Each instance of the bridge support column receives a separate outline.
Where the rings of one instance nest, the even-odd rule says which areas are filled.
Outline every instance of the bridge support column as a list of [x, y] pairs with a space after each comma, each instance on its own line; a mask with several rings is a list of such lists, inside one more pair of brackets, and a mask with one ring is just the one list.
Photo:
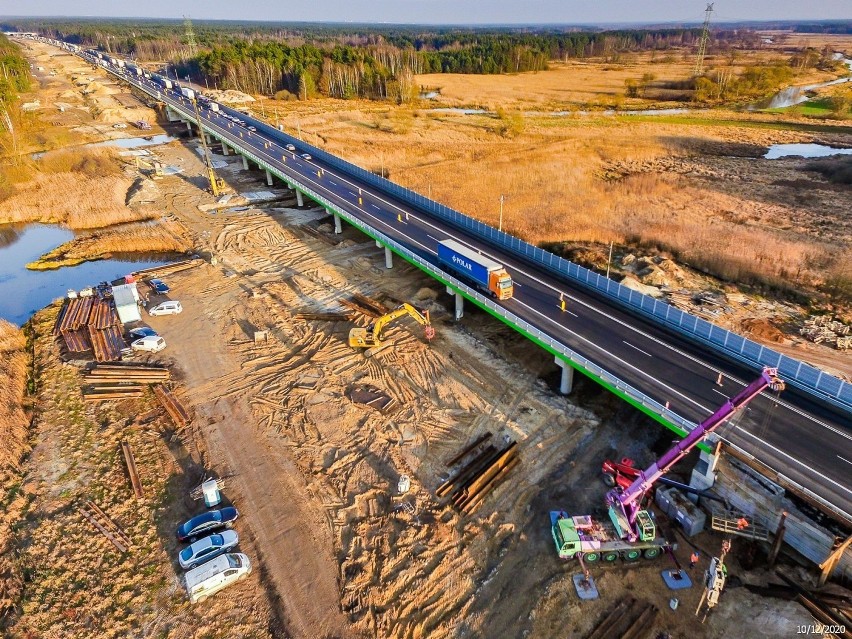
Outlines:
[[181, 120], [180, 116], [170, 107], [166, 105], [166, 114], [168, 122], [175, 122]]
[[247, 157], [243, 155], [242, 157], [243, 167], [244, 170], [248, 170], [249, 168]]
[[385, 247], [385, 261], [386, 269], [391, 269], [393, 265], [393, 253], [389, 247]]
[[222, 142], [222, 152], [224, 156], [228, 156], [229, 154], [229, 150], [227, 145], [223, 140]]
[[269, 170], [266, 170], [266, 177], [268, 187], [273, 185], [273, 177]]
[[447, 286], [446, 290], [449, 295], [453, 295], [455, 298], [455, 311], [454, 316], [455, 320], [459, 320], [463, 317], [464, 305], [464, 298], [461, 294], [454, 291], [451, 287]]
[[561, 369], [561, 377], [559, 390], [562, 395], [566, 395], [570, 393], [573, 386], [574, 372], [574, 368], [560, 358], [556, 357], [555, 362]]
[[186, 123], [188, 131], [191, 137], [193, 135], [193, 131], [191, 122], [189, 121], [186, 122]]
[[342, 221], [340, 217], [337, 213], [333, 213], [334, 223], [334, 234], [342, 234]]
[[303, 195], [300, 191], [296, 190], [297, 206], [302, 207], [304, 206], [304, 200]]
[[[716, 468], [720, 458], [721, 452], [721, 441], [711, 435], [708, 443], [716, 444], [713, 454], [699, 450], [699, 459], [692, 471], [689, 483], [690, 486], [698, 490], [705, 490], [710, 488], [714, 485], [716, 477]], [[687, 497], [696, 504], [698, 501], [698, 495], [688, 492]]]

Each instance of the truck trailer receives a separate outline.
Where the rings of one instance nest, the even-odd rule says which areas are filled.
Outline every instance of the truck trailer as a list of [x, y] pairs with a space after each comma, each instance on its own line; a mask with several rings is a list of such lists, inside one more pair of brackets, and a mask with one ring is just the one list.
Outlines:
[[191, 89], [187, 87], [181, 87], [180, 91], [183, 96], [191, 100], [196, 98], [195, 97], [195, 92]]
[[478, 253], [454, 240], [445, 240], [438, 243], [438, 261], [461, 279], [474, 284], [478, 288], [501, 300], [506, 300], [511, 298], [513, 294], [513, 285], [511, 277], [502, 265], [494, 260]]

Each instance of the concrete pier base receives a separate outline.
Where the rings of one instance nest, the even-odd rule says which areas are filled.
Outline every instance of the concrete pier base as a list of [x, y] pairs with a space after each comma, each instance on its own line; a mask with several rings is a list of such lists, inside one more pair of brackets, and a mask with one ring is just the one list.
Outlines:
[[338, 214], [334, 213], [333, 215], [334, 221], [334, 234], [342, 234], [342, 220]]
[[193, 134], [193, 130], [191, 122], [187, 121], [186, 123], [188, 131], [191, 137]]
[[227, 145], [223, 141], [222, 143], [222, 152], [224, 156], [228, 156], [229, 154], [229, 149]]
[[266, 170], [266, 177], [268, 187], [273, 185], [273, 177], [269, 170]]
[[464, 297], [460, 293], [456, 293], [451, 287], [447, 286], [447, 293], [455, 296], [455, 311], [454, 316], [455, 320], [459, 320], [463, 317], [464, 307]]
[[304, 206], [304, 200], [303, 195], [300, 191], [296, 190], [297, 205], [300, 207]]
[[556, 357], [554, 362], [562, 369], [559, 392], [563, 395], [566, 395], [570, 393], [573, 387], [574, 375], [574, 368], [560, 358]]
[[243, 167], [245, 171], [249, 169], [248, 161], [246, 156], [242, 156]]
[[392, 261], [393, 255], [392, 251], [389, 247], [385, 247], [385, 261], [386, 269], [391, 269], [393, 265]]

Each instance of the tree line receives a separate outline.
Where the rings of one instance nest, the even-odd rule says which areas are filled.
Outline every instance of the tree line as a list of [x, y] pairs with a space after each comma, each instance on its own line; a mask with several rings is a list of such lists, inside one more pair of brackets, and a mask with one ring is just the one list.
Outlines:
[[4, 35], [0, 33], [0, 102], [8, 106], [16, 97], [20, 93], [28, 90], [30, 85], [29, 64], [22, 55], [19, 47]]

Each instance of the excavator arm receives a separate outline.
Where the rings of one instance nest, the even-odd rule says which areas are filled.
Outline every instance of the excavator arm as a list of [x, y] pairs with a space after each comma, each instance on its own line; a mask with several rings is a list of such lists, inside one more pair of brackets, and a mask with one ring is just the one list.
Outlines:
[[385, 327], [390, 323], [406, 315], [410, 316], [420, 324], [426, 327], [426, 336], [430, 341], [434, 334], [428, 312], [422, 313], [410, 304], [404, 303], [402, 305], [390, 312], [378, 318], [373, 324], [366, 328], [355, 327], [350, 330], [349, 339], [350, 346], [357, 348], [370, 348], [382, 345], [381, 336]]

